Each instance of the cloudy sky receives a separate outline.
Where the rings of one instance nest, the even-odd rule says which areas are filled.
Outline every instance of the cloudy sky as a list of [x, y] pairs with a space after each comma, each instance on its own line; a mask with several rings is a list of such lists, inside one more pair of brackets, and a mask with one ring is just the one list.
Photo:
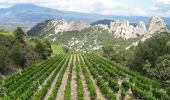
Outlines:
[[166, 16], [170, 17], [170, 0], [0, 0], [0, 8], [10, 7], [11, 6], [15, 4], [22, 3], [31, 3], [43, 6], [61, 10], [72, 11], [83, 12], [90, 13], [94, 13], [110, 15], [119, 15], [138, 16], [151, 16], [155, 15], [162, 16]]

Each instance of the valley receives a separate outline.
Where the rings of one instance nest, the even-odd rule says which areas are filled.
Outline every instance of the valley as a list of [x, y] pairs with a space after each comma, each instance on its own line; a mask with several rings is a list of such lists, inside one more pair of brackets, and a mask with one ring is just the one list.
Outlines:
[[170, 5], [170, 1], [162, 0], [145, 0], [141, 1], [127, 0], [95, 0], [91, 1], [85, 0], [64, 0], [60, 1], [56, 0], [51, 1], [33, 0], [22, 0], [18, 1], [13, 0], [9, 1], [0, 1], [0, 100], [170, 100], [170, 13], [168, 6]]

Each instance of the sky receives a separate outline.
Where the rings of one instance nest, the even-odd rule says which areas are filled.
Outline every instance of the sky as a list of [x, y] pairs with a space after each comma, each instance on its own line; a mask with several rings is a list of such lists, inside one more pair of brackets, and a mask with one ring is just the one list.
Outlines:
[[4, 8], [9, 7], [16, 4], [21, 3], [31, 3], [42, 6], [60, 10], [71, 11], [81, 12], [90, 13], [94, 13], [106, 15], [114, 15], [133, 16], [153, 16], [153, 15], [157, 16], [161, 16], [170, 17], [170, 0], [0, 0], [0, 8]]

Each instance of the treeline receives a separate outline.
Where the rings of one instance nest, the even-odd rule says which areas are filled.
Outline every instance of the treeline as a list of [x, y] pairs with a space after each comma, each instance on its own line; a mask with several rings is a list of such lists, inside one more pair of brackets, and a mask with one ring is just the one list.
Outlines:
[[36, 38], [30, 38], [22, 29], [18, 27], [13, 33], [15, 35], [11, 36], [7, 36], [2, 34], [0, 36], [0, 70], [0, 74], [7, 75], [5, 74], [10, 74], [11, 72], [15, 72], [28, 66], [34, 63], [36, 63], [48, 58], [52, 53], [51, 45], [49, 41], [45, 40], [40, 40]]
[[170, 79], [170, 34], [168, 33], [160, 33], [162, 34], [157, 34], [152, 37], [148, 39], [144, 42], [138, 43], [140, 44], [136, 47], [132, 47], [128, 50], [117, 51], [113, 48], [110, 46], [105, 46], [103, 47], [104, 55], [105, 56], [117, 62], [130, 67], [131, 69], [139, 72], [150, 77], [150, 78], [159, 80], [164, 82]]

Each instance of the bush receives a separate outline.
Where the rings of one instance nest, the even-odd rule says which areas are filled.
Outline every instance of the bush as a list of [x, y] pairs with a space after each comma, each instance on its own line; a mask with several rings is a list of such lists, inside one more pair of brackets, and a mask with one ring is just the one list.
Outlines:
[[21, 47], [17, 45], [14, 45], [11, 50], [11, 57], [15, 62], [16, 64], [22, 67], [24, 67], [25, 63], [26, 63], [26, 59], [25, 59], [23, 51]]
[[6, 66], [7, 68], [6, 56], [3, 50], [0, 49], [0, 71], [1, 73], [4, 69], [5, 71]]
[[168, 87], [167, 89], [167, 93], [170, 97], [170, 87]]
[[134, 96], [135, 96], [140, 99], [145, 100], [157, 100], [155, 98], [149, 95], [141, 90], [135, 86], [134, 85], [131, 89]]
[[159, 89], [155, 89], [153, 90], [153, 94], [157, 99], [164, 100], [169, 100], [169, 98], [167, 94], [158, 90]]

